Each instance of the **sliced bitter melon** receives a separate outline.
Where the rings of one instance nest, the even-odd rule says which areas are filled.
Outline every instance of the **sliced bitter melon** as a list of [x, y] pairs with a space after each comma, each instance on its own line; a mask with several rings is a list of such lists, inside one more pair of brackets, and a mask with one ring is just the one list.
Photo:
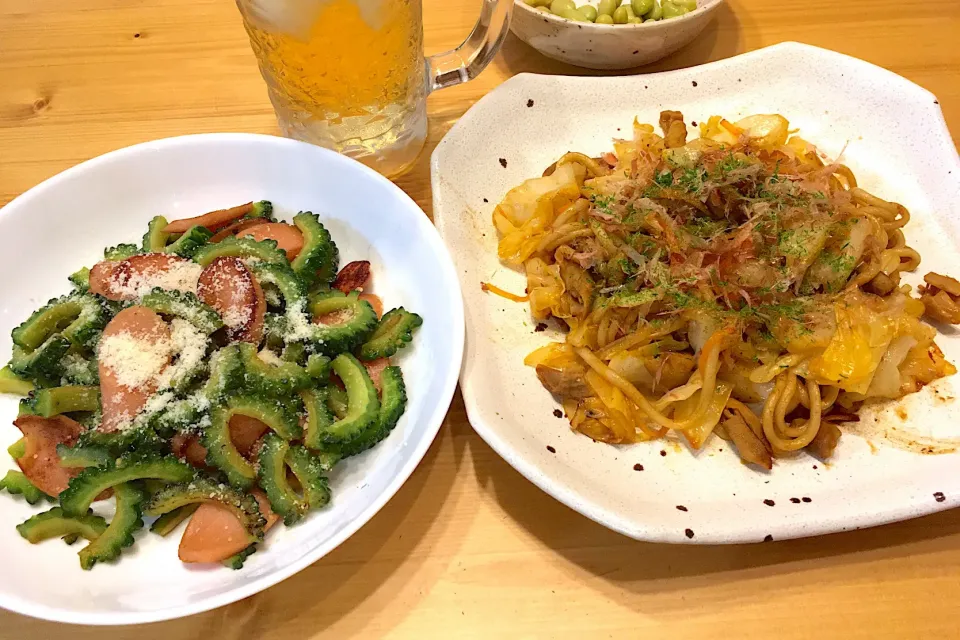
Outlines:
[[72, 350], [61, 358], [57, 371], [60, 376], [59, 384], [64, 385], [96, 386], [100, 384], [97, 360], [95, 356], [86, 358]]
[[244, 380], [244, 367], [239, 348], [234, 343], [220, 349], [213, 354], [210, 360], [210, 376], [202, 391], [212, 405], [216, 405], [235, 393], [242, 387]]
[[414, 331], [422, 325], [422, 318], [417, 314], [407, 311], [402, 306], [388, 312], [383, 316], [373, 333], [361, 346], [359, 352], [360, 358], [364, 360], [372, 360], [391, 356], [411, 342]]
[[303, 390], [299, 393], [305, 408], [306, 417], [303, 426], [303, 440], [305, 445], [311, 449], [320, 449], [324, 448], [323, 433], [334, 423], [335, 417], [327, 405], [328, 389], [324, 388]]
[[242, 569], [246, 560], [257, 551], [257, 544], [252, 544], [242, 551], [221, 562], [222, 565], [233, 570], [238, 570]]
[[200, 505], [198, 502], [193, 504], [188, 504], [168, 512], [158, 517], [150, 527], [150, 531], [159, 535], [165, 537], [174, 531], [177, 527], [194, 513]]
[[359, 292], [352, 292], [346, 295], [335, 290], [314, 296], [309, 309], [315, 322], [311, 325], [309, 341], [319, 353], [334, 354], [350, 351], [364, 343], [374, 330], [378, 322], [376, 313], [368, 302], [359, 298]]
[[331, 385], [326, 388], [327, 392], [326, 405], [333, 413], [337, 419], [342, 419], [346, 416], [349, 409], [349, 402], [346, 391], [335, 385]]
[[12, 332], [12, 337], [15, 344], [28, 352], [37, 349], [53, 335], [60, 333], [71, 342], [82, 348], [91, 348], [98, 339], [109, 318], [104, 305], [93, 296], [81, 294], [71, 294], [59, 298], [51, 299], [47, 304], [36, 311]]
[[163, 252], [167, 246], [168, 240], [171, 234], [164, 231], [169, 222], [162, 216], [155, 216], [148, 224], [148, 231], [143, 235], [142, 245], [142, 249], [146, 252], [152, 253]]
[[289, 265], [282, 263], [272, 263], [262, 262], [253, 265], [252, 272], [262, 287], [264, 284], [271, 285], [278, 291], [286, 308], [290, 309], [298, 307], [304, 308], [303, 302], [306, 298], [306, 291], [301, 280]]
[[35, 390], [20, 402], [20, 414], [28, 413], [45, 417], [51, 417], [59, 414], [82, 411], [87, 412], [93, 412], [100, 409], [100, 388], [96, 386], [83, 386], [71, 385], [58, 387]]
[[222, 319], [214, 309], [204, 303], [193, 293], [156, 288], [144, 296], [140, 304], [154, 310], [162, 315], [179, 317], [188, 321], [205, 334], [211, 334], [224, 326]]
[[48, 387], [50, 382], [60, 378], [60, 362], [72, 347], [71, 342], [61, 334], [53, 334], [35, 350], [29, 351], [15, 344], [9, 367], [16, 374], [30, 379], [35, 382], [44, 381]]
[[255, 467], [239, 453], [231, 439], [229, 426], [230, 420], [234, 415], [242, 415], [254, 418], [264, 423], [283, 439], [288, 440], [300, 437], [301, 431], [296, 413], [286, 408], [281, 401], [251, 396], [239, 396], [232, 399], [224, 406], [214, 408], [211, 413], [211, 425], [205, 429], [202, 438], [202, 443], [207, 449], [207, 463], [223, 471], [231, 485], [240, 489], [246, 489], [253, 485], [256, 477]]
[[336, 276], [339, 268], [339, 252], [329, 232], [320, 222], [318, 216], [309, 212], [302, 212], [293, 217], [293, 223], [301, 231], [304, 241], [304, 245], [297, 257], [292, 261], [291, 265], [294, 271], [309, 287], [324, 286], [329, 286]]
[[189, 504], [216, 503], [229, 508], [238, 518], [251, 537], [250, 543], [263, 540], [263, 531], [266, 521], [260, 512], [256, 499], [252, 496], [211, 480], [199, 478], [191, 482], [169, 486], [154, 495], [147, 506], [146, 515], [159, 516]]
[[80, 536], [92, 541], [97, 539], [107, 528], [107, 524], [104, 519], [89, 512], [75, 517], [65, 515], [61, 507], [54, 507], [48, 511], [35, 515], [16, 527], [21, 536], [33, 544], [56, 537], [67, 537]]
[[7, 393], [25, 396], [36, 388], [32, 382], [19, 376], [12, 371], [9, 366], [5, 366], [0, 371], [0, 393]]
[[170, 401], [163, 407], [148, 417], [148, 425], [160, 435], [166, 437], [171, 437], [176, 433], [189, 433], [196, 430], [197, 425], [202, 425], [208, 422], [208, 414], [210, 403], [202, 391], [198, 391], [184, 398], [174, 399]]
[[326, 461], [322, 461], [302, 446], [292, 446], [286, 454], [285, 459], [286, 463], [302, 487], [303, 497], [310, 510], [320, 509], [330, 502], [330, 494], [329, 483], [325, 476], [326, 468]]
[[348, 400], [348, 409], [343, 418], [336, 421], [325, 429], [318, 429], [320, 444], [349, 449], [360, 445], [360, 441], [369, 437], [368, 430], [376, 429], [380, 410], [380, 403], [376, 389], [364, 366], [351, 354], [342, 354], [333, 360], [332, 367], [345, 386]]
[[274, 357], [276, 364], [265, 362], [259, 355], [255, 347], [249, 343], [241, 343], [237, 345], [244, 365], [244, 384], [247, 389], [258, 394], [264, 394], [275, 397], [286, 397], [300, 389], [306, 388], [314, 384], [313, 380], [307, 373], [304, 368], [291, 362], [280, 361]]
[[25, 454], [26, 456], [27, 444], [26, 438], [20, 438], [20, 439], [8, 447], [7, 451], [10, 456], [15, 459], [22, 458]]
[[207, 266], [217, 258], [223, 256], [241, 258], [253, 258], [265, 262], [287, 264], [286, 253], [278, 248], [276, 241], [272, 240], [256, 241], [248, 237], [238, 238], [231, 236], [217, 243], [204, 245], [194, 255], [192, 259], [203, 266]]
[[363, 436], [355, 439], [338, 448], [345, 457], [358, 454], [374, 446], [387, 437], [396, 425], [405, 410], [407, 398], [405, 386], [400, 368], [395, 366], [391, 366], [384, 369], [381, 375], [381, 396], [379, 413], [376, 422], [366, 430]]
[[260, 486], [266, 494], [273, 511], [283, 518], [285, 524], [289, 526], [298, 522], [309, 509], [308, 502], [294, 491], [287, 478], [286, 454], [291, 450], [289, 443], [283, 439], [273, 434], [268, 434], [264, 439], [259, 452], [257, 471], [257, 476]]
[[34, 505], [44, 499], [54, 502], [54, 498], [48, 495], [32, 484], [28, 478], [22, 473], [11, 469], [0, 482], [0, 490], [5, 490], [12, 495], [20, 495], [29, 505]]
[[292, 343], [284, 346], [281, 353], [281, 359], [285, 361], [300, 365], [302, 365], [306, 362], [308, 358], [305, 346], [301, 343]]
[[137, 254], [140, 252], [140, 248], [136, 245], [132, 244], [120, 244], [115, 246], [106, 248], [104, 251], [104, 259], [110, 261], [117, 261], [124, 260]]
[[213, 233], [203, 226], [195, 225], [182, 234], [173, 242], [163, 248], [162, 251], [166, 253], [171, 253], [188, 259], [193, 257], [201, 248], [207, 244]]
[[163, 457], [151, 454], [146, 455], [132, 455], [121, 457], [114, 466], [86, 468], [71, 480], [68, 487], [60, 495], [61, 505], [67, 515], [79, 515], [85, 513], [92, 503], [100, 493], [119, 484], [148, 478], [152, 478], [172, 483], [188, 482], [195, 477], [193, 468], [172, 456]]
[[68, 279], [74, 286], [78, 292], [84, 293], [88, 291], [89, 287], [89, 283], [90, 269], [87, 267], [82, 267], [68, 277]]
[[319, 354], [312, 354], [307, 358], [306, 371], [311, 377], [322, 384], [328, 384], [330, 380], [330, 374], [332, 370], [330, 366], [330, 358]]
[[251, 211], [243, 217], [246, 219], [252, 219], [261, 218], [267, 221], [275, 221], [272, 202], [267, 200], [261, 200], [253, 203]]
[[90, 445], [85, 446], [81, 445], [68, 446], [64, 444], [58, 444], [56, 450], [62, 467], [71, 468], [105, 467], [114, 463], [115, 459], [106, 448]]
[[[100, 420], [94, 420], [91, 428], [80, 435], [76, 446], [95, 446], [105, 449], [116, 459], [134, 452], [143, 453], [150, 452], [159, 454], [167, 449], [166, 439], [160, 437], [156, 430], [145, 420], [141, 421], [139, 416], [131, 428], [121, 431], [103, 432], [96, 428]], [[99, 414], [91, 414], [95, 417]]]
[[113, 486], [116, 502], [116, 514], [107, 527], [97, 538], [79, 552], [79, 558], [82, 569], [89, 570], [98, 562], [109, 562], [119, 557], [124, 549], [134, 544], [133, 534], [144, 526], [142, 515], [142, 508], [145, 497], [143, 492], [128, 482]]

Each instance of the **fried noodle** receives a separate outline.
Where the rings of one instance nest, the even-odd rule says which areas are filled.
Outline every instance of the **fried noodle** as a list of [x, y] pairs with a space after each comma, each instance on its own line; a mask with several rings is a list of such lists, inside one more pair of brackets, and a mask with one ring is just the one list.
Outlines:
[[901, 280], [901, 273], [918, 269], [922, 256], [907, 244], [903, 229], [911, 218], [907, 208], [863, 190], [850, 168], [825, 159], [812, 144], [792, 133], [781, 115], [755, 115], [732, 124], [716, 115], [700, 125], [699, 138], [687, 140], [682, 114], [668, 110], [660, 115], [661, 137], [652, 126], [634, 122], [632, 139], [614, 140], [613, 151], [595, 159], [578, 152], [566, 153], [540, 176], [511, 189], [493, 213], [501, 261], [525, 271], [532, 315], [539, 322], [553, 317], [568, 329], [564, 340], [536, 350], [525, 361], [561, 402], [573, 428], [599, 441], [616, 444], [651, 440], [678, 432], [699, 449], [714, 431], [734, 443], [744, 461], [770, 468], [772, 459], [805, 449], [829, 456], [837, 442], [835, 422], [854, 415], [866, 399], [901, 397], [956, 371], [933, 342], [937, 331], [920, 319], [925, 313], [939, 321], [960, 322], [960, 281], [930, 273], [918, 299]]

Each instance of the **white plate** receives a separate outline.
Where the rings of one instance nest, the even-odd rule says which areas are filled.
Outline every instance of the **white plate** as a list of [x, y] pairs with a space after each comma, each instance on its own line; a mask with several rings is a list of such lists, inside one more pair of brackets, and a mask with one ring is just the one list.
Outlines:
[[[345, 462], [331, 477], [333, 503], [294, 528], [278, 527], [242, 570], [190, 567], [177, 561], [178, 535], [166, 540], [145, 532], [116, 565], [98, 565], [90, 572], [81, 571], [74, 548], [55, 541], [31, 547], [13, 527], [37, 510], [4, 494], [0, 499], [0, 545], [4, 569], [0, 577], [0, 606], [25, 614], [57, 621], [87, 624], [133, 624], [185, 616], [237, 601], [270, 586], [315, 562], [355, 532], [375, 514], [408, 478], [435, 437], [452, 397], [462, 357], [464, 328], [461, 294], [450, 258], [425, 214], [399, 188], [361, 164], [315, 146], [276, 137], [240, 134], [212, 134], [174, 138], [134, 146], [86, 162], [46, 181], [4, 207], [0, 215], [0, 305], [0, 354], [10, 354], [10, 331], [48, 298], [68, 292], [67, 274], [101, 259], [103, 246], [139, 240], [150, 218], [159, 213], [173, 219], [252, 200], [271, 199], [284, 219], [302, 209], [319, 214], [340, 248], [342, 263], [363, 258], [372, 261], [375, 289], [387, 308], [402, 305], [423, 315], [424, 325], [400, 359], [409, 395], [409, 406], [395, 431], [375, 449]], [[4, 395], [0, 403], [0, 443], [4, 448], [20, 437], [11, 423], [16, 414], [16, 400]], [[3, 467], [14, 466], [4, 454]]]
[[[656, 124], [661, 109], [680, 109], [689, 123], [719, 113], [732, 120], [754, 113], [780, 113], [827, 154], [840, 154], [866, 188], [880, 196], [904, 203], [915, 216], [906, 229], [907, 241], [924, 255], [922, 269], [957, 274], [957, 242], [960, 237], [960, 164], [934, 95], [898, 76], [860, 60], [791, 42], [699, 67], [665, 73], [617, 78], [516, 76], [479, 101], [440, 142], [432, 157], [435, 222], [453, 255], [464, 292], [469, 337], [461, 383], [469, 419], [479, 434], [517, 470], [554, 497], [598, 522], [637, 539], [689, 543], [734, 543], [798, 537], [856, 528], [918, 516], [960, 504], [960, 455], [920, 455], [903, 445], [909, 433], [945, 438], [959, 436], [957, 376], [941, 381], [861, 422], [861, 436], [847, 434], [828, 466], [806, 455], [778, 462], [770, 475], [750, 470], [718, 437], [695, 456], [685, 446], [659, 442], [617, 447], [594, 443], [551, 414], [558, 406], [522, 360], [527, 353], [553, 338], [550, 332], [534, 333], [527, 306], [481, 292], [480, 281], [489, 281], [522, 293], [524, 276], [501, 265], [496, 258], [497, 234], [491, 222], [491, 211], [508, 189], [536, 175], [568, 150], [594, 154], [611, 149], [612, 137], [630, 137], [633, 118]], [[937, 339], [951, 361], [960, 364], [960, 339], [952, 332]], [[909, 417], [905, 422], [896, 415], [897, 406]]]

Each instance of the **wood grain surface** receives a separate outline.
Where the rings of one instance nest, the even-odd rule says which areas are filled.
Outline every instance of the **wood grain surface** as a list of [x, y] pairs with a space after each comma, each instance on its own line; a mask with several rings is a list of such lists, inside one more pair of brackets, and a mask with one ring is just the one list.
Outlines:
[[[523, 479], [473, 433], [457, 396], [436, 442], [407, 484], [365, 528], [321, 561], [268, 591], [219, 610], [168, 623], [110, 629], [59, 626], [0, 611], [0, 638], [164, 640], [174, 639], [465, 638], [955, 638], [960, 637], [960, 510], [873, 529], [804, 540], [735, 547], [678, 547], [638, 543], [611, 532], [564, 507]], [[235, 6], [227, 0], [0, 0], [0, 204], [79, 161], [138, 142], [181, 134], [216, 131], [279, 133]], [[732, 0], [696, 42], [670, 58], [635, 73], [692, 66], [790, 39], [829, 48], [879, 64], [935, 92], [956, 140], [960, 130], [960, 3], [911, 0]], [[482, 95], [517, 72], [582, 74], [590, 72], [551, 62], [511, 36], [495, 62], [474, 82], [431, 95], [429, 145], [411, 173], [396, 181], [430, 214], [429, 152], [452, 124]], [[476, 0], [423, 0], [428, 54], [453, 47], [468, 32], [481, 4]]]

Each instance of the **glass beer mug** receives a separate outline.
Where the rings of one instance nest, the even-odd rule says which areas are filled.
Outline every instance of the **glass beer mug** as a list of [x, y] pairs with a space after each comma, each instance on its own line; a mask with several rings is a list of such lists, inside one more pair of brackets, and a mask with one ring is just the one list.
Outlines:
[[424, 59], [421, 0], [236, 0], [282, 130], [286, 136], [323, 146], [357, 159], [389, 177], [399, 175], [414, 162], [425, 141], [427, 129], [426, 96], [431, 91], [462, 83], [476, 77], [492, 60], [507, 34], [513, 0], [483, 0], [481, 17], [466, 41], [454, 50]]

